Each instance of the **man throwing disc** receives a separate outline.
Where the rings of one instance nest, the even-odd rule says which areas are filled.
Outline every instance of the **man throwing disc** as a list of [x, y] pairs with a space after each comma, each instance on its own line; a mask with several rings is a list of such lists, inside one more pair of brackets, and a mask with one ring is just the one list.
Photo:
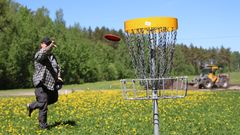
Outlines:
[[41, 129], [47, 129], [47, 117], [48, 105], [55, 103], [58, 99], [58, 90], [62, 88], [63, 81], [60, 76], [60, 68], [55, 57], [52, 52], [52, 49], [56, 47], [55, 43], [47, 37], [42, 40], [40, 45], [40, 49], [35, 55], [34, 59], [34, 63], [35, 71], [33, 77], [33, 82], [35, 89], [35, 91], [36, 101], [31, 103], [32, 104], [27, 104], [28, 115], [31, 116], [32, 111], [36, 109], [39, 109], [39, 114], [38, 118], [39, 122], [39, 125]]

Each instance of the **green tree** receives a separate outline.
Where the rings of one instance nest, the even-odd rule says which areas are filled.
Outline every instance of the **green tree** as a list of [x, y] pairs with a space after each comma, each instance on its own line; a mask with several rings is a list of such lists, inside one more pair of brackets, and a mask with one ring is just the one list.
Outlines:
[[181, 47], [177, 45], [175, 49], [174, 57], [173, 62], [173, 68], [171, 74], [175, 76], [180, 75], [190, 75], [194, 74], [195, 70], [194, 72], [194, 68], [191, 64], [187, 63], [186, 59], [181, 49]]
[[235, 51], [231, 53], [231, 71], [236, 71], [234, 72], [238, 71], [239, 73], [240, 69], [240, 53], [237, 51]]

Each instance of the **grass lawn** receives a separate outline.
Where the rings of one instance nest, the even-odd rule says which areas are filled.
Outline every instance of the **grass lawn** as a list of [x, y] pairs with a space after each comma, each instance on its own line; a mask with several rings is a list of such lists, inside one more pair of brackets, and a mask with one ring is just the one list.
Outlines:
[[[48, 121], [50, 128], [49, 130], [39, 130], [37, 117], [38, 111], [33, 112], [32, 118], [27, 117], [25, 104], [35, 100], [34, 96], [9, 97], [1, 96], [0, 99], [0, 119], [1, 123], [0, 130], [0, 134], [68, 134], [96, 135], [107, 134], [127, 134], [131, 135], [142, 134], [146, 135], [153, 134], [152, 113], [152, 101], [145, 100], [143, 101], [134, 101], [124, 100], [120, 88], [120, 80], [92, 83], [87, 83], [79, 85], [67, 85], [62, 89], [82, 90], [69, 94], [60, 96], [59, 100], [56, 104], [49, 106]], [[159, 100], [160, 133], [164, 135], [173, 134], [187, 135], [198, 134], [204, 135], [213, 134], [240, 134], [240, 103], [240, 92], [228, 90], [229, 91], [192, 91], [190, 90], [187, 97], [182, 99], [171, 99]], [[29, 89], [20, 89], [0, 91], [1, 95], [12, 93], [17, 94], [23, 92], [33, 92], [33, 88]], [[231, 83], [236, 84], [240, 82], [240, 72], [235, 73], [231, 73]]]
[[[117, 89], [121, 89], [121, 85], [120, 80], [116, 80], [114, 81], [106, 81], [91, 83], [78, 84], [68, 85], [64, 85], [63, 89], [72, 90], [106, 90]], [[34, 90], [33, 88], [29, 88], [27, 89], [18, 89], [4, 90], [0, 90], [0, 96], [15, 95], [21, 95], [21, 93], [27, 93], [32, 92], [32, 94]], [[234, 72], [230, 73], [230, 83], [233, 84], [240, 84], [240, 72]], [[195, 76], [188, 76], [188, 80], [191, 81]]]
[[234, 72], [230, 73], [230, 83], [235, 84], [240, 84], [240, 72]]
[[[60, 134], [103, 135], [107, 134], [112, 135], [116, 134], [133, 135], [139, 134], [144, 135], [148, 135], [153, 134], [152, 113], [152, 102], [147, 100], [141, 101], [135, 101], [123, 100], [120, 90], [84, 90], [82, 91], [60, 96], [59, 100], [56, 104], [49, 106], [48, 121], [50, 128], [49, 130], [38, 130], [38, 111], [34, 111], [31, 118], [27, 116], [25, 104], [32, 101], [36, 98], [32, 96], [24, 97], [0, 97], [0, 119], [1, 123], [0, 130], [0, 134]], [[189, 91], [187, 97], [182, 99], [171, 99], [159, 100], [160, 134], [165, 135], [173, 134], [188, 135], [196, 134], [207, 135], [212, 134], [216, 135], [221, 134], [231, 135], [240, 133], [240, 103], [240, 92], [236, 91]]]
[[[117, 80], [113, 81], [106, 81], [91, 83], [78, 84], [68, 85], [64, 85], [62, 89], [63, 90], [105, 90], [120, 89], [121, 85], [120, 80]], [[13, 96], [17, 96], [22, 94], [24, 95], [33, 94], [34, 92], [34, 88], [30, 88], [26, 89], [18, 89], [4, 90], [0, 90], [0, 96], [9, 96], [7, 95]]]

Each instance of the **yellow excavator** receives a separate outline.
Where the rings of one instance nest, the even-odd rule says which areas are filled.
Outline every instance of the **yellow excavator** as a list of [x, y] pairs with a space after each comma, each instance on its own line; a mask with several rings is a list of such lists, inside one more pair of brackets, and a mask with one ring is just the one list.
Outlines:
[[190, 82], [188, 83], [191, 85], [195, 87], [196, 88], [203, 88], [207, 89], [216, 88], [228, 88], [229, 86], [229, 82], [230, 78], [228, 74], [223, 74], [219, 72], [222, 71], [223, 67], [222, 66], [212, 65], [208, 65], [204, 67], [203, 67], [200, 75]]

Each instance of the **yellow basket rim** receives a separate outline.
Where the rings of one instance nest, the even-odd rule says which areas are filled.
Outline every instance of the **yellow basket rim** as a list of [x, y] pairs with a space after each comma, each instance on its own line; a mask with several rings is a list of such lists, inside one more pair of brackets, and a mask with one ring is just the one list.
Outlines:
[[153, 29], [157, 29], [162, 28], [162, 31], [173, 31], [178, 29], [178, 22], [177, 18], [169, 17], [149, 17], [145, 18], [141, 18], [131, 19], [124, 22], [124, 24], [125, 32], [130, 33], [137, 33], [139, 32], [138, 29], [143, 29], [144, 31], [144, 33], [148, 33], [149, 30]]

